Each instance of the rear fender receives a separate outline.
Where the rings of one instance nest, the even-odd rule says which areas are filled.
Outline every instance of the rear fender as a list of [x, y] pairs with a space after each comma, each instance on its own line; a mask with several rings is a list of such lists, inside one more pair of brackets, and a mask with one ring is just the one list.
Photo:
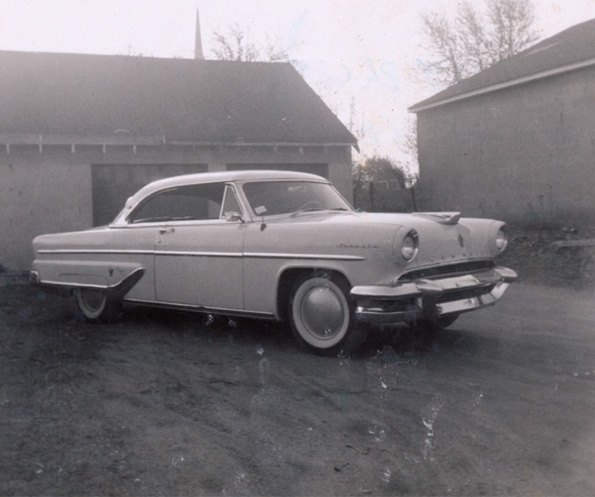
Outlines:
[[36, 261], [33, 266], [32, 274], [36, 274], [34, 278], [39, 284], [59, 287], [76, 288], [93, 288], [105, 290], [110, 300], [120, 300], [142, 278], [145, 270], [139, 263], [127, 263], [108, 261], [47, 261]]

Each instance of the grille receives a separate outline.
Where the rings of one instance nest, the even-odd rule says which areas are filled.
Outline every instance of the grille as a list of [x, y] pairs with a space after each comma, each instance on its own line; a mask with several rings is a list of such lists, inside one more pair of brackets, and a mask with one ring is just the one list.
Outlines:
[[466, 274], [488, 270], [494, 267], [495, 265], [493, 261], [472, 261], [468, 262], [445, 265], [411, 271], [403, 275], [399, 278], [399, 282], [407, 282], [416, 280], [421, 278], [432, 279], [448, 277], [453, 277]]
[[480, 296], [489, 293], [493, 289], [495, 285], [491, 285], [478, 288], [457, 290], [449, 291], [442, 295], [437, 298], [436, 302], [438, 303], [447, 302], [466, 299]]

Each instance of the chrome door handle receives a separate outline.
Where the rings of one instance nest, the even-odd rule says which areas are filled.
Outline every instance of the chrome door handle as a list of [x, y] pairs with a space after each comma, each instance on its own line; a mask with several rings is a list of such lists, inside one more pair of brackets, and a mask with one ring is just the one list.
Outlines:
[[169, 228], [160, 228], [159, 230], [159, 234], [166, 234], [175, 232], [175, 228], [171, 227], [167, 227]]

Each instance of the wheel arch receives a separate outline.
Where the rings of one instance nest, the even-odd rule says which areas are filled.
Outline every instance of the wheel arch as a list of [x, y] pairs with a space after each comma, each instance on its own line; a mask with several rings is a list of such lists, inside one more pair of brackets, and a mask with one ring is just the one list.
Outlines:
[[300, 278], [306, 275], [310, 275], [314, 276], [322, 274], [329, 274], [341, 280], [350, 288], [352, 287], [349, 279], [342, 268], [326, 265], [319, 265], [309, 264], [311, 265], [292, 266], [286, 267], [280, 272], [277, 283], [276, 298], [276, 315], [280, 320], [285, 321], [288, 319], [288, 307], [292, 289], [296, 281]]

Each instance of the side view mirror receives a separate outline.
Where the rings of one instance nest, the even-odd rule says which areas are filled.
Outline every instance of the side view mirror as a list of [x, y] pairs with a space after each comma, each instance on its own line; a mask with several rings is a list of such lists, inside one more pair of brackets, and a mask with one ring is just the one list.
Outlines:
[[235, 211], [228, 211], [224, 213], [225, 220], [229, 222], [237, 222], [244, 223], [242, 216], [239, 212]]

